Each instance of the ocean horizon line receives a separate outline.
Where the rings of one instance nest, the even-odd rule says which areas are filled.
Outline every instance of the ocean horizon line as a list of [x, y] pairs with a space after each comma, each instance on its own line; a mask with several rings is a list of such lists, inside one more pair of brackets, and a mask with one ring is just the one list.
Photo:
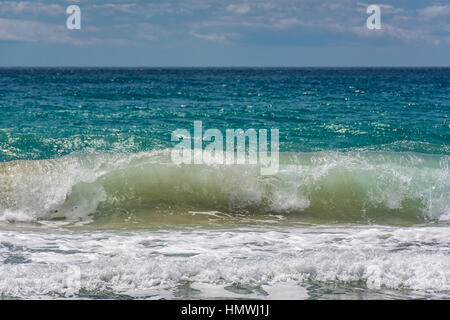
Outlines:
[[173, 66], [99, 66], [101, 65], [85, 66], [35, 66], [29, 65], [31, 66], [0, 66], [0, 69], [20, 69], [31, 68], [54, 69], [62, 69], [66, 68], [81, 69], [90, 68], [113, 69], [388, 69], [433, 69], [450, 68], [450, 66], [399, 66], [325, 66], [243, 66]]

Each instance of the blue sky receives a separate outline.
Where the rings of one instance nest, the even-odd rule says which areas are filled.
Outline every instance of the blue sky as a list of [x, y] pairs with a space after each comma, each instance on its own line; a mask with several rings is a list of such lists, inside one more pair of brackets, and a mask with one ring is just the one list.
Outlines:
[[[0, 66], [450, 66], [450, 1], [398, 0], [379, 2], [344, 0], [173, 0], [166, 1], [86, 0], [62, 0], [0, 1]], [[366, 9], [371, 3], [381, 6], [382, 30], [370, 30], [366, 28], [367, 13]], [[66, 7], [75, 3], [81, 7], [81, 30], [67, 30], [66, 25]]]

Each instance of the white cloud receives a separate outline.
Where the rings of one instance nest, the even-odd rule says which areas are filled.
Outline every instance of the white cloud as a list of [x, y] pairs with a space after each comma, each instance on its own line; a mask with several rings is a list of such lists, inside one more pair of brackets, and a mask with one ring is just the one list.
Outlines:
[[0, 18], [0, 39], [5, 40], [10, 40], [34, 42], [45, 41], [43, 42], [62, 43], [70, 43], [70, 38], [63, 32], [65, 27], [61, 26], [57, 26], [40, 22], [12, 19], [6, 19]]
[[218, 34], [200, 34], [192, 31], [188, 33], [196, 38], [198, 38], [204, 40], [222, 43], [224, 44], [228, 44], [229, 43], [229, 39], [234, 38], [236, 38], [238, 35], [234, 33]]
[[450, 15], [450, 6], [448, 5], [442, 5], [444, 6], [436, 5], [432, 5], [434, 6], [430, 6], [423, 9], [418, 10], [418, 12], [422, 15], [426, 17], [431, 18], [444, 15]]
[[92, 5], [93, 10], [94, 9], [107, 10], [111, 10], [127, 14], [132, 13], [136, 13], [137, 9], [138, 11], [139, 9], [136, 4], [130, 3], [125, 4], [121, 4], [106, 3], [106, 4], [95, 5], [97, 4]]
[[403, 13], [405, 10], [403, 8], [399, 8], [391, 5], [381, 4], [379, 4], [379, 6], [383, 13], [396, 14]]
[[279, 22], [273, 25], [279, 28], [286, 28], [302, 24], [300, 20], [296, 18], [286, 18], [284, 19], [280, 19]]
[[277, 30], [289, 28], [296, 26], [303, 25], [307, 25], [307, 23], [302, 21], [295, 17], [285, 17], [281, 16], [275, 17], [258, 16], [246, 17], [240, 17], [224, 16], [214, 20], [206, 20], [195, 24], [191, 27], [198, 29], [207, 28], [239, 28], [272, 29]]
[[[388, 14], [396, 14], [403, 13], [405, 10], [402, 8], [396, 7], [392, 5], [384, 4], [377, 4], [380, 8], [381, 9], [381, 13], [383, 14], [387, 13]], [[369, 5], [371, 5], [371, 3], [356, 2], [357, 6], [359, 6], [358, 11], [359, 12], [366, 14], [366, 10]]]
[[[286, 30], [298, 30], [305, 33], [309, 31], [314, 35], [317, 31], [353, 41], [355, 34], [363, 38], [382, 37], [410, 42], [445, 43], [449, 28], [447, 16], [450, 15], [450, 5], [432, 5], [419, 10], [406, 6], [402, 8], [386, 4], [380, 4], [382, 11], [382, 25], [384, 29], [379, 32], [364, 28], [367, 17], [366, 9], [369, 4], [352, 0], [244, 0], [177, 0], [162, 2], [119, 0], [101, 0], [93, 2], [89, 0], [67, 0], [62, 3], [54, 0], [18, 1], [0, 1], [0, 15], [3, 24], [0, 28], [0, 39], [23, 41], [40, 41], [44, 42], [90, 44], [94, 38], [102, 42], [112, 41], [135, 42], [174, 40], [187, 34], [198, 39], [220, 43], [229, 43], [238, 37], [249, 39], [256, 34], [260, 40], [261, 35], [269, 31], [280, 34]], [[82, 32], [72, 34], [65, 29], [65, 8], [68, 4], [79, 3], [83, 13]]]
[[23, 14], [42, 15], [47, 15], [52, 16], [66, 13], [64, 7], [58, 4], [47, 4], [40, 1], [35, 1], [31, 2], [27, 1], [0, 1], [0, 16], [7, 16]]
[[[67, 30], [66, 25], [58, 25], [45, 23], [36, 21], [32, 21], [15, 19], [6, 19], [0, 18], [0, 40], [36, 42], [79, 45], [100, 44], [129, 44], [131, 41], [113, 38], [104, 39], [95, 37], [85, 37], [83, 38], [72, 36], [76, 31]], [[98, 29], [94, 27], [83, 28], [89, 32], [94, 32]]]
[[249, 11], [250, 13], [250, 7], [246, 4], [239, 5], [233, 4], [231, 4], [226, 7], [226, 9], [227, 11], [232, 12], [239, 14], [247, 14]]

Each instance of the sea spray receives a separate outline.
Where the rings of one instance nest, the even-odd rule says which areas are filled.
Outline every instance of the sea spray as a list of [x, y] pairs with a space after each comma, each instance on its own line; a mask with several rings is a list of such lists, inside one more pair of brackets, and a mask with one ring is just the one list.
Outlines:
[[251, 216], [278, 214], [321, 223], [347, 222], [362, 223], [374, 222], [387, 223], [396, 218], [414, 222], [440, 219], [449, 213], [449, 200], [450, 181], [448, 169], [449, 156], [437, 156], [403, 153], [384, 153], [362, 152], [346, 153], [332, 152], [310, 153], [285, 153], [280, 155], [280, 168], [277, 174], [269, 176], [261, 175], [259, 164], [231, 165], [203, 164], [177, 165], [172, 163], [169, 149], [147, 153], [86, 156], [74, 155], [51, 160], [9, 162], [0, 164], [0, 207], [2, 219], [13, 220], [15, 211], [17, 220], [42, 220], [58, 218], [70, 220], [85, 219], [125, 212], [127, 216], [144, 212], [149, 215], [160, 212], [185, 213], [191, 211], [214, 211]]

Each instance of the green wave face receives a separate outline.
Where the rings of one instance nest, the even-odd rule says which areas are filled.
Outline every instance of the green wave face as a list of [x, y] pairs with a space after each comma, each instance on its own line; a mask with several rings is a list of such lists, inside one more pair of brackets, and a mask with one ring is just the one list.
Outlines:
[[76, 155], [50, 160], [20, 161], [7, 162], [0, 165], [0, 220], [12, 221], [40, 222], [55, 220], [92, 222], [100, 225], [113, 223], [119, 225], [136, 223], [143, 226], [155, 223], [169, 224], [210, 222], [217, 218], [220, 222], [253, 221], [269, 221], [319, 223], [356, 223], [411, 224], [437, 220], [447, 220], [449, 215], [450, 183], [448, 168], [449, 156], [444, 156], [403, 153], [348, 152], [292, 153], [281, 154], [279, 173], [269, 176], [262, 176], [258, 165], [174, 165], [170, 159], [170, 149], [146, 153], [128, 154]]
[[[47, 68], [0, 68], [0, 298], [71, 299], [435, 299], [450, 297], [450, 180], [448, 168], [450, 154], [449, 105], [450, 67], [426, 68]], [[227, 129], [279, 130], [280, 169], [273, 175], [262, 175], [259, 165], [175, 165], [171, 160], [171, 151], [178, 143], [171, 140], [174, 130], [184, 130], [183, 137], [191, 136], [194, 148], [200, 148], [193, 123], [202, 121], [203, 134], [209, 129], [218, 129], [225, 138]], [[204, 139], [203, 149], [212, 141]]]

